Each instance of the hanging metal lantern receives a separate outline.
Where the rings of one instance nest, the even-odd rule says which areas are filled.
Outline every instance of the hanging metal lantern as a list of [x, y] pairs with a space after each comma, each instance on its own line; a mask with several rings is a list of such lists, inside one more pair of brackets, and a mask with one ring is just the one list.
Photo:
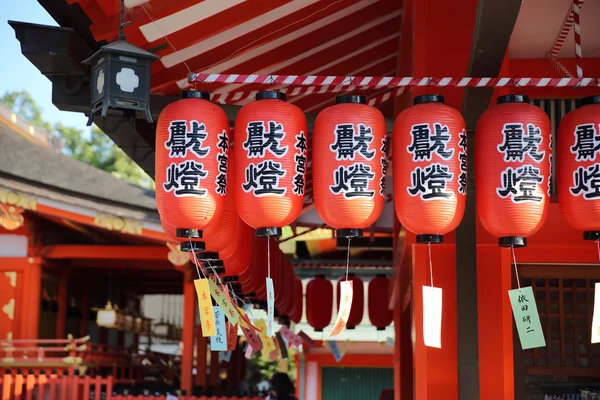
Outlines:
[[108, 300], [104, 308], [92, 308], [92, 310], [97, 312], [96, 323], [99, 327], [116, 329], [121, 330], [125, 327], [125, 321], [126, 317], [124, 312], [119, 309], [117, 305], [113, 307], [112, 303]]
[[150, 89], [151, 63], [160, 57], [125, 41], [124, 29], [124, 1], [121, 0], [121, 26], [118, 40], [102, 47], [90, 57], [82, 62], [92, 67], [90, 82], [91, 90], [91, 109], [87, 125], [91, 125], [95, 115], [99, 112], [102, 117], [106, 116], [109, 108], [123, 111], [134, 119], [137, 111], [143, 111], [148, 122], [153, 122], [150, 111]]
[[582, 98], [581, 107], [567, 114], [560, 122], [557, 138], [557, 171], [558, 197], [560, 209], [565, 219], [573, 228], [583, 231], [584, 240], [600, 240], [600, 189], [597, 184], [600, 173], [600, 136], [599, 132], [600, 124], [600, 96]]

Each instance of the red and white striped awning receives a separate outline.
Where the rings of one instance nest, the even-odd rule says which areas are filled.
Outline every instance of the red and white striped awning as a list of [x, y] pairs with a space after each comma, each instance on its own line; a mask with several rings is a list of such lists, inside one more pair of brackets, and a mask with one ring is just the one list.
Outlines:
[[[328, 75], [396, 76], [402, 1], [389, 0], [124, 0], [127, 8], [126, 20], [132, 23], [125, 28], [127, 40], [162, 57], [153, 64], [152, 93], [175, 95], [188, 86], [187, 77], [188, 72], [203, 73]], [[78, 3], [91, 20], [90, 29], [96, 41], [114, 42], [118, 36], [120, 0], [60, 0], [69, 3]], [[209, 91], [229, 104], [244, 104], [250, 100], [226, 95], [229, 93], [281, 87], [274, 85], [212, 83], [197, 85], [197, 89]], [[335, 94], [312, 93], [290, 97], [289, 101], [294, 103], [307, 112], [316, 112], [333, 103]], [[369, 96], [380, 94], [385, 90], [369, 91]]]

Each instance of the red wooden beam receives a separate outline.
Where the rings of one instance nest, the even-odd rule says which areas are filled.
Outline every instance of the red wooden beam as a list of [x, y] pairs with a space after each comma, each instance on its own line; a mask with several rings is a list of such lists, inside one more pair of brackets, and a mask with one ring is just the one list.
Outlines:
[[44, 247], [42, 251], [42, 257], [46, 259], [94, 259], [125, 260], [168, 260], [167, 256], [169, 249], [165, 246], [129, 246], [107, 245], [55, 245]]

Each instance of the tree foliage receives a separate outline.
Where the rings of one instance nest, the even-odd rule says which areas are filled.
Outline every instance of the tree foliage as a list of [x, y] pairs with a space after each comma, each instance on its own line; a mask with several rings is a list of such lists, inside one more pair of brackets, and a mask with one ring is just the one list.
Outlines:
[[63, 153], [73, 158], [110, 173], [114, 176], [145, 188], [154, 189], [154, 181], [134, 162], [106, 135], [94, 125], [89, 135], [82, 130], [75, 127], [67, 127], [60, 123], [54, 125], [43, 120], [41, 108], [27, 91], [6, 92], [0, 99], [0, 103], [4, 103], [10, 109], [34, 126], [55, 134], [60, 137], [63, 147]]

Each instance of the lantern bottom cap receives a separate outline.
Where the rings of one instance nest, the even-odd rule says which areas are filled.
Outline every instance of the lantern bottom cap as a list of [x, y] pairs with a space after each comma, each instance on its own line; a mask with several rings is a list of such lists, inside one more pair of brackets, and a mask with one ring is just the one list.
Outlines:
[[318, 329], [314, 328], [314, 331], [317, 332], [323, 332], [323, 327], [322, 329]]
[[176, 228], [176, 236], [180, 238], [199, 239], [203, 238], [202, 237], [202, 231], [197, 229], [180, 228]]
[[337, 229], [336, 232], [336, 237], [340, 238], [341, 237], [349, 238], [356, 237], [362, 237], [363, 235], [363, 229], [357, 228], [346, 228], [342, 229]]
[[416, 242], [420, 244], [429, 244], [427, 243], [435, 244], [439, 244], [443, 243], [444, 239], [443, 241], [444, 236], [443, 235], [435, 234], [420, 234], [416, 236]]
[[256, 293], [254, 292], [249, 292], [245, 294], [245, 297], [248, 298], [255, 297], [256, 295]]
[[205, 247], [205, 243], [200, 241], [185, 241], [180, 244], [180, 250], [183, 252], [192, 252], [196, 253], [204, 251]]
[[355, 329], [357, 327], [355, 326], [346, 326], [346, 329], [351, 330]]
[[282, 234], [282, 228], [276, 227], [264, 227], [260, 228], [256, 228], [256, 236], [261, 238], [268, 237], [280, 237]]
[[377, 327], [376, 330], [379, 331], [383, 331], [387, 329], [384, 327]]
[[507, 236], [503, 237], [500, 237], [498, 241], [499, 246], [508, 248], [511, 247], [523, 247], [527, 246], [527, 238], [520, 236]]
[[600, 231], [585, 231], [583, 235], [585, 241], [586, 240], [592, 240], [597, 241], [595, 240], [600, 240]]
[[221, 279], [223, 283], [230, 283], [239, 282], [239, 277], [237, 276], [227, 276], [229, 277], [224, 277]]
[[204, 251], [202, 252], [201, 252], [196, 255], [198, 259], [204, 261], [206, 260], [215, 261], [219, 260], [219, 253], [216, 252]]

